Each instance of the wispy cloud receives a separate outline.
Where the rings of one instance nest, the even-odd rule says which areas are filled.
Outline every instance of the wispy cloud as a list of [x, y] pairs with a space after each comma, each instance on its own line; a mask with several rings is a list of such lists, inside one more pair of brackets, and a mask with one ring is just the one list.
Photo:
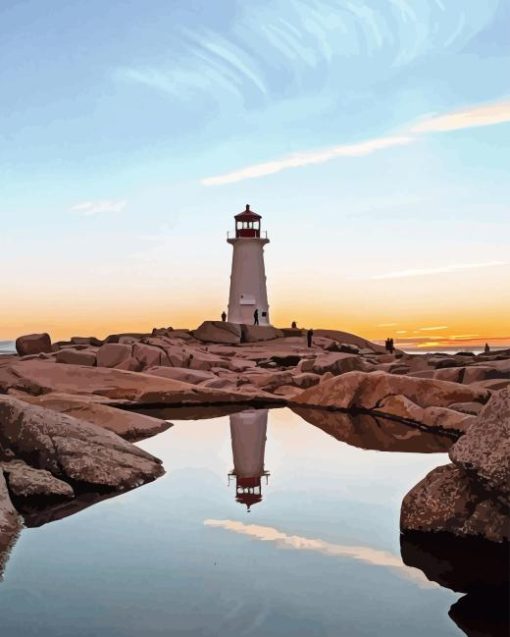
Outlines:
[[206, 186], [224, 185], [241, 181], [247, 179], [259, 178], [288, 169], [323, 163], [341, 157], [358, 157], [368, 155], [374, 152], [397, 146], [408, 145], [415, 142], [419, 139], [418, 134], [441, 132], [446, 132], [459, 129], [494, 125], [510, 121], [510, 99], [489, 104], [472, 106], [465, 109], [427, 118], [404, 131], [403, 135], [385, 136], [352, 144], [341, 145], [321, 150], [300, 152], [278, 159], [252, 165], [220, 175], [202, 179], [201, 183]]
[[440, 325], [442, 326], [432, 326], [419, 328], [419, 331], [436, 331], [448, 329], [448, 326]]
[[79, 203], [73, 206], [69, 210], [71, 212], [85, 216], [89, 216], [106, 213], [112, 213], [121, 212], [127, 205], [127, 200], [101, 200], [99, 201], [88, 201]]
[[411, 128], [411, 132], [418, 133], [446, 132], [455, 130], [475, 127], [488, 126], [510, 122], [510, 99], [501, 101], [479, 105], [471, 106], [464, 109], [441, 115], [430, 117], [420, 122]]
[[390, 147], [406, 145], [412, 142], [414, 138], [407, 136], [394, 136], [392, 137], [383, 137], [347, 145], [341, 145], [321, 150], [298, 153], [272, 161], [256, 164], [231, 172], [221, 175], [203, 179], [202, 184], [207, 186], [228, 184], [252, 178], [256, 178], [276, 173], [289, 168], [301, 167], [314, 164], [320, 164], [339, 157], [358, 157], [367, 155]]
[[297, 550], [314, 551], [331, 557], [349, 557], [376, 566], [385, 567], [406, 578], [413, 581], [423, 587], [437, 587], [438, 585], [428, 580], [420, 570], [405, 565], [399, 557], [389, 552], [364, 546], [352, 546], [332, 543], [319, 539], [287, 534], [273, 527], [242, 523], [242, 521], [206, 519], [203, 525], [220, 528], [266, 542], [273, 542], [280, 547]]
[[414, 269], [409, 269], [373, 275], [370, 278], [374, 280], [423, 276], [454, 272], [473, 269], [479, 269], [483, 268], [508, 265], [508, 262], [502, 261], [490, 261], [492, 262], [478, 263], [474, 263], [456, 264], [432, 268]]

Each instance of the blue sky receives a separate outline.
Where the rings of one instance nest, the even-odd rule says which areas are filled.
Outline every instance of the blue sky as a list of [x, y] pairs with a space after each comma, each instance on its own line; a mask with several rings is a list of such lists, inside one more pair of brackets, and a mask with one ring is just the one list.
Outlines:
[[508, 252], [510, 232], [508, 165], [510, 145], [510, 2], [494, 0], [260, 0], [244, 1], [15, 1], [3, 0], [0, 6], [0, 172], [1, 266], [5, 276], [0, 336], [10, 337], [22, 329], [48, 325], [63, 334], [92, 323], [98, 330], [107, 310], [109, 325], [141, 326], [148, 322], [197, 322], [218, 315], [226, 304], [230, 252], [223, 240], [235, 214], [248, 202], [262, 214], [272, 241], [266, 251], [273, 318], [314, 322], [318, 306], [330, 326], [358, 329], [375, 338], [379, 322], [393, 322], [387, 300], [410, 329], [421, 316], [450, 325], [454, 313], [479, 317], [464, 328], [484, 338], [488, 325], [504, 337], [504, 322], [494, 326], [493, 316], [510, 309]]

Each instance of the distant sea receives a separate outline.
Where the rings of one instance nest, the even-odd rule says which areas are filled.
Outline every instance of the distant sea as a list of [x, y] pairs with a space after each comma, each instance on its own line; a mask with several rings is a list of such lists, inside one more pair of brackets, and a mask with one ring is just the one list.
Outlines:
[[3, 354], [11, 354], [16, 352], [15, 347], [15, 341], [4, 341], [0, 340], [0, 355]]

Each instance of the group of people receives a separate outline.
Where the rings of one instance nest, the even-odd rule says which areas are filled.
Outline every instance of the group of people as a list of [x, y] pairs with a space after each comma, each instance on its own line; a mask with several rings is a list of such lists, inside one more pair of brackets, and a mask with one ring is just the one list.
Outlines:
[[394, 343], [394, 339], [392, 338], [387, 338], [385, 342], [385, 349], [392, 355], [395, 350]]

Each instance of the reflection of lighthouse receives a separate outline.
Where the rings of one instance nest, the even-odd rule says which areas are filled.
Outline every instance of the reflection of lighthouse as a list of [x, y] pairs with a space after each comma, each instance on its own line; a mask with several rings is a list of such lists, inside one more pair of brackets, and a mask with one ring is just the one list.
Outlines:
[[245, 504], [249, 512], [251, 506], [262, 500], [261, 485], [261, 479], [264, 475], [267, 481], [268, 472], [264, 468], [264, 460], [268, 412], [268, 409], [251, 410], [230, 415], [230, 423], [234, 468], [228, 477], [236, 476], [236, 501]]

